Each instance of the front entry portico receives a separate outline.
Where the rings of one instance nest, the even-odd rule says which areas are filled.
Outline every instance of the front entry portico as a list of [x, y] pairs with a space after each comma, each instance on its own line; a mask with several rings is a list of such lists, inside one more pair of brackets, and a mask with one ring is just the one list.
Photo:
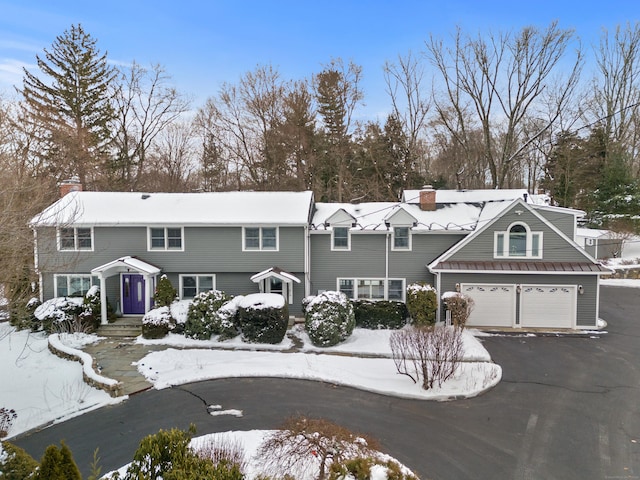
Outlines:
[[121, 275], [120, 290], [120, 297], [123, 315], [140, 315], [149, 311], [151, 307], [151, 301], [155, 279], [160, 272], [158, 267], [131, 256], [125, 256], [91, 270], [91, 275], [97, 275], [100, 280], [101, 318], [101, 324], [108, 324], [107, 311], [106, 279], [115, 275]]
[[292, 274], [275, 266], [251, 276], [252, 281], [259, 284], [260, 293], [274, 293], [281, 294], [289, 304], [293, 304], [293, 283], [301, 283], [300, 279]]

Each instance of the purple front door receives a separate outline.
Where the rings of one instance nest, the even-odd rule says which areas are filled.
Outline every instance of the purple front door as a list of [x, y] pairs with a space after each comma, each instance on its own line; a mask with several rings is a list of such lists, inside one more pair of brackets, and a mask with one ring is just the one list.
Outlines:
[[122, 274], [122, 314], [145, 314], [145, 309], [144, 294], [145, 288], [144, 279], [142, 275], [132, 274]]

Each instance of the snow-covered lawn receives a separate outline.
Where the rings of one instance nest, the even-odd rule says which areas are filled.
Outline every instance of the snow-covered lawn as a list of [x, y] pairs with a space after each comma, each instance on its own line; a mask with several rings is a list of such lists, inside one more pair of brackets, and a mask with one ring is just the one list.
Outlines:
[[[14, 409], [18, 415], [9, 433], [10, 437], [33, 428], [77, 415], [108, 404], [122, 401], [122, 399], [113, 399], [105, 392], [91, 387], [84, 382], [82, 376], [82, 367], [80, 363], [62, 359], [50, 353], [48, 349], [47, 336], [42, 333], [34, 333], [27, 331], [17, 331], [5, 322], [0, 325], [0, 408]], [[79, 349], [84, 343], [98, 340], [96, 336], [78, 335], [66, 335], [65, 342]]]

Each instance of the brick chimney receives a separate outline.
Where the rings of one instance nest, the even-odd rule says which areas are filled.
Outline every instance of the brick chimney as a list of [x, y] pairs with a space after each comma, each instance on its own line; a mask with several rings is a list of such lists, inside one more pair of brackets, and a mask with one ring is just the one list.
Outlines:
[[78, 191], [82, 191], [82, 185], [77, 177], [72, 178], [61, 181], [59, 185], [60, 191], [60, 196], [61, 198], [71, 192]]
[[421, 210], [426, 211], [436, 211], [436, 192], [431, 185], [425, 185], [420, 192], [420, 206]]

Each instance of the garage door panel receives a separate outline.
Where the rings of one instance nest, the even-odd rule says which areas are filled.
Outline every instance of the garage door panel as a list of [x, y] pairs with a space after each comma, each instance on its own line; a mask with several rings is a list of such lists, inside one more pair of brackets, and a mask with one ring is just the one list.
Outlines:
[[522, 327], [555, 328], [571, 328], [575, 327], [576, 311], [576, 287], [572, 285], [523, 285], [521, 290], [520, 307], [520, 322]]
[[467, 325], [471, 327], [511, 327], [515, 324], [516, 304], [516, 294], [515, 285], [503, 284], [461, 284], [461, 292], [472, 298], [474, 302], [474, 306], [468, 321]]

